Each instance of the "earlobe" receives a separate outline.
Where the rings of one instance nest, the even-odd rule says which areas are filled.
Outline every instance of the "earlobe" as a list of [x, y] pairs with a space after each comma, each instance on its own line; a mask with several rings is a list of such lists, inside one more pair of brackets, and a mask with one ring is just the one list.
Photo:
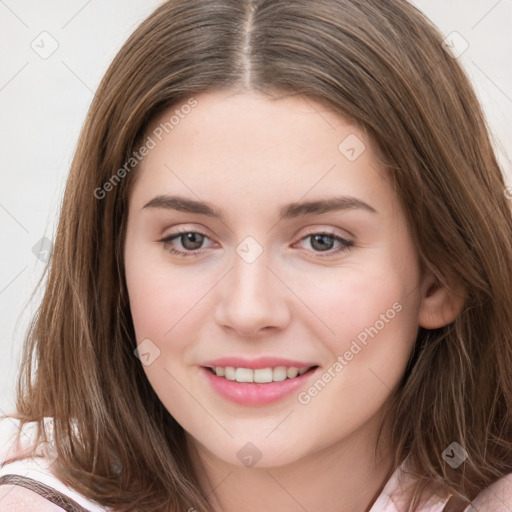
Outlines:
[[422, 283], [422, 295], [419, 317], [418, 321], [420, 326], [426, 329], [436, 329], [452, 323], [460, 313], [464, 305], [465, 293], [461, 286], [454, 288], [442, 283], [431, 273]]

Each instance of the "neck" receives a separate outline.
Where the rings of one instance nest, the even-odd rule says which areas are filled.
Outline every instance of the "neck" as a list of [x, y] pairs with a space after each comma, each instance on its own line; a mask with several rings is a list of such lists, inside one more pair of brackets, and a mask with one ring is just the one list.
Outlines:
[[[374, 449], [378, 426], [377, 422], [369, 422], [365, 427], [336, 443], [285, 466], [273, 467], [246, 467], [232, 465], [218, 458], [187, 435], [191, 455], [201, 486], [208, 495], [208, 499], [217, 512], [253, 512], [257, 510], [277, 512], [321, 510], [325, 512], [368, 512], [379, 495], [393, 472], [393, 459], [391, 449], [382, 450], [376, 459]], [[389, 442], [382, 432], [381, 446], [389, 447]]]

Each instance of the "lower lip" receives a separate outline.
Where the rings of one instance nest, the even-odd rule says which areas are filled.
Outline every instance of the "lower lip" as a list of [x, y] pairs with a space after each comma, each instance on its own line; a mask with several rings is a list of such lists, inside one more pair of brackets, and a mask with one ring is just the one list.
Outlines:
[[264, 383], [240, 383], [236, 381], [232, 381], [214, 374], [207, 368], [201, 367], [202, 371], [205, 375], [213, 389], [224, 398], [239, 405], [250, 406], [264, 406], [278, 401], [298, 390], [315, 373], [318, 368], [309, 371], [298, 377], [278, 382]]

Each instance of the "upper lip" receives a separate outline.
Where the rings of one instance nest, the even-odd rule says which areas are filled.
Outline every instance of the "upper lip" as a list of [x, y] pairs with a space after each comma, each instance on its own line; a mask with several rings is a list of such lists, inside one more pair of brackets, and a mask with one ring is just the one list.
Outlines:
[[202, 366], [211, 368], [218, 367], [228, 367], [254, 369], [261, 369], [270, 367], [285, 366], [283, 367], [309, 368], [317, 365], [314, 363], [274, 357], [262, 357], [254, 359], [247, 359], [240, 357], [225, 357], [203, 362]]

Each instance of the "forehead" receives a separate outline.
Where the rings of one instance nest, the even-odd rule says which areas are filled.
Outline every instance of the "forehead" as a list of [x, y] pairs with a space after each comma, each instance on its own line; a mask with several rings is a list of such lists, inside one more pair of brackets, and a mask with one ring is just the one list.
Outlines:
[[301, 95], [272, 97], [255, 92], [216, 91], [201, 94], [185, 99], [162, 112], [153, 121], [146, 132], [155, 144], [137, 170], [138, 188], [147, 191], [165, 193], [175, 186], [198, 196], [212, 196], [222, 188], [227, 192], [226, 201], [236, 192], [236, 197], [271, 199], [289, 193], [292, 200], [307, 194], [325, 195], [333, 192], [380, 196], [385, 182], [385, 173], [376, 156], [371, 142], [364, 132], [339, 114], [314, 100]]
[[[267, 145], [273, 141], [277, 143], [276, 135], [281, 145], [284, 141], [288, 147], [307, 138], [313, 143], [318, 143], [317, 136], [324, 138], [327, 145], [337, 138], [340, 132], [346, 131], [355, 135], [368, 146], [370, 142], [362, 131], [343, 116], [327, 106], [303, 95], [269, 95], [258, 92], [241, 92], [226, 90], [220, 90], [203, 93], [183, 100], [162, 112], [153, 120], [147, 133], [160, 131], [163, 138], [170, 134], [187, 137], [207, 134], [209, 140], [234, 140], [246, 148], [255, 143], [262, 142]], [[193, 103], [193, 107], [188, 106]]]

